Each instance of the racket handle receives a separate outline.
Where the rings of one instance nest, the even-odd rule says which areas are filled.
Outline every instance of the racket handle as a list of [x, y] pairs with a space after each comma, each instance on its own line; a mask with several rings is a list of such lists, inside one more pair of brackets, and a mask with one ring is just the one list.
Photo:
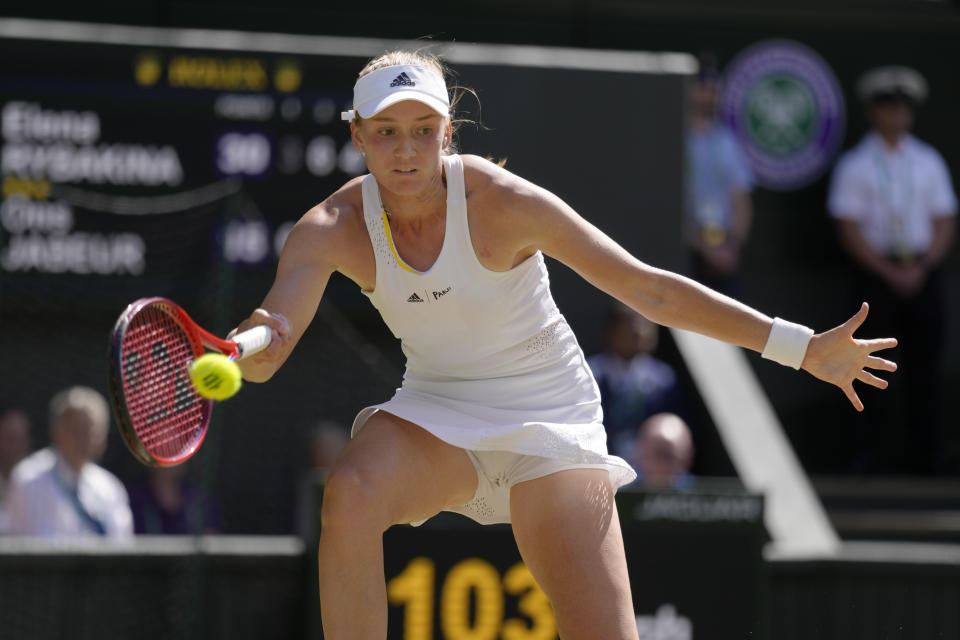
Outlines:
[[272, 330], [269, 326], [263, 325], [259, 325], [251, 329], [237, 334], [233, 337], [233, 341], [237, 343], [237, 359], [241, 359], [254, 354], [268, 347], [271, 342], [272, 336]]

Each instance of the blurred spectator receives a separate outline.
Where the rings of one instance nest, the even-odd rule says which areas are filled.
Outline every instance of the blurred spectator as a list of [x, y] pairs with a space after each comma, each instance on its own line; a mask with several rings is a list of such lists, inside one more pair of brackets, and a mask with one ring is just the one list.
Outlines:
[[16, 409], [12, 409], [0, 413], [0, 535], [6, 533], [8, 527], [5, 503], [5, 496], [13, 467], [29, 453], [30, 439], [30, 428], [29, 419], [23, 411]]
[[16, 535], [61, 536], [99, 535], [113, 537], [129, 537], [132, 532], [132, 519], [125, 488], [115, 476], [95, 463], [104, 452], [109, 424], [109, 411], [105, 399], [96, 391], [88, 387], [74, 386], [58, 393], [50, 400], [49, 413], [51, 446], [36, 452], [22, 460], [13, 470], [8, 497], [9, 532]]
[[855, 470], [894, 472], [930, 473], [938, 469], [942, 441], [939, 390], [945, 322], [945, 302], [940, 267], [953, 242], [957, 200], [946, 163], [934, 148], [911, 135], [915, 109], [927, 96], [927, 83], [917, 71], [903, 67], [881, 67], [868, 72], [857, 82], [858, 95], [864, 103], [871, 128], [858, 145], [840, 157], [833, 175], [828, 202], [829, 213], [836, 219], [841, 243], [858, 268], [855, 283], [857, 301], [866, 300], [872, 305], [863, 333], [895, 336], [901, 344], [889, 357], [900, 364], [900, 374], [892, 378], [890, 391], [864, 398], [868, 411], [861, 422], [861, 450]]
[[661, 488], [688, 489], [692, 486], [693, 479], [690, 471], [694, 455], [694, 447], [691, 433], [686, 423], [677, 414], [661, 413], [649, 417], [640, 427], [630, 460], [638, 473], [638, 481], [641, 486]]
[[219, 532], [219, 518], [217, 510], [207, 494], [193, 483], [188, 474], [188, 465], [183, 464], [171, 467], [153, 467], [148, 469], [145, 480], [130, 487], [130, 504], [133, 516], [134, 532], [138, 534], [159, 535], [163, 534], [184, 535], [215, 534]]
[[304, 539], [313, 540], [317, 534], [319, 485], [325, 480], [337, 456], [350, 439], [350, 431], [339, 423], [331, 421], [321, 421], [310, 432], [307, 443], [308, 467], [300, 482], [296, 519], [296, 530]]
[[732, 131], [717, 118], [717, 109], [721, 88], [721, 78], [715, 57], [710, 53], [700, 55], [700, 69], [691, 86], [689, 106], [690, 110], [686, 144], [687, 166], [686, 180], [687, 238], [692, 254], [695, 278], [714, 289], [729, 295], [739, 295], [739, 273], [741, 249], [748, 236], [752, 215], [751, 191], [754, 176]]
[[614, 454], [625, 458], [629, 456], [636, 433], [636, 427], [651, 415], [666, 411], [681, 413], [681, 399], [676, 374], [672, 367], [652, 355], [657, 349], [659, 326], [624, 305], [617, 304], [612, 308], [605, 335], [605, 350], [587, 359], [599, 387], [609, 450]]

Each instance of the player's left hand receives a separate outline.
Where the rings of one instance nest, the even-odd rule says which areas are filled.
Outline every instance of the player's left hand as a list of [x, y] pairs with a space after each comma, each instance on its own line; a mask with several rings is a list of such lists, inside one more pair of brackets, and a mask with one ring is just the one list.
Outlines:
[[814, 335], [811, 340], [801, 367], [817, 378], [838, 386], [858, 411], [862, 411], [864, 407], [853, 386], [853, 381], [857, 380], [884, 390], [888, 385], [887, 381], [878, 377], [866, 370], [871, 369], [892, 372], [897, 369], [896, 363], [873, 355], [873, 352], [894, 347], [898, 344], [896, 338], [871, 339], [867, 340], [854, 338], [853, 334], [862, 324], [867, 317], [869, 306], [865, 301], [858, 312], [843, 324], [823, 333]]

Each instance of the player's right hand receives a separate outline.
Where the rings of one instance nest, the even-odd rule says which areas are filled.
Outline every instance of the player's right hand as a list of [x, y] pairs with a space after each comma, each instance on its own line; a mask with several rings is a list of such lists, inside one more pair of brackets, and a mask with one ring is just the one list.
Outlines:
[[[228, 339], [238, 332], [245, 331], [256, 326], [265, 325], [270, 327], [272, 331], [272, 339], [268, 348], [240, 362], [245, 379], [254, 381], [268, 379], [282, 363], [288, 354], [292, 335], [292, 325], [284, 315], [278, 313], [274, 313], [262, 308], [256, 308], [253, 313], [228, 335]], [[257, 371], [255, 375], [253, 369], [261, 370], [268, 368], [273, 368], [269, 371]]]

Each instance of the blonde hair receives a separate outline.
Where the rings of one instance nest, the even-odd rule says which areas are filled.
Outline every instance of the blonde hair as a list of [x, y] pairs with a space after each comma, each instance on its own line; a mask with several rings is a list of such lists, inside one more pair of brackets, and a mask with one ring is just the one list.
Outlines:
[[[359, 73], [357, 78], [361, 78], [379, 69], [391, 66], [402, 65], [413, 65], [423, 67], [436, 73], [445, 81], [450, 97], [450, 111], [447, 115], [452, 125], [452, 139], [444, 150], [444, 154], [454, 154], [458, 152], [455, 139], [458, 130], [464, 123], [477, 124], [472, 119], [455, 117], [455, 109], [466, 94], [472, 95], [477, 101], [479, 112], [479, 99], [474, 89], [451, 84], [454, 73], [439, 57], [424, 50], [411, 50], [399, 49], [388, 52], [370, 60]], [[362, 126], [363, 118], [356, 112], [353, 118], [357, 126]]]
[[409, 50], [394, 50], [372, 59], [359, 71], [358, 78], [362, 78], [372, 72], [385, 67], [401, 65], [409, 65], [420, 66], [432, 70], [446, 80], [450, 74], [449, 70], [437, 56], [427, 53], [422, 50], [415, 51]]

